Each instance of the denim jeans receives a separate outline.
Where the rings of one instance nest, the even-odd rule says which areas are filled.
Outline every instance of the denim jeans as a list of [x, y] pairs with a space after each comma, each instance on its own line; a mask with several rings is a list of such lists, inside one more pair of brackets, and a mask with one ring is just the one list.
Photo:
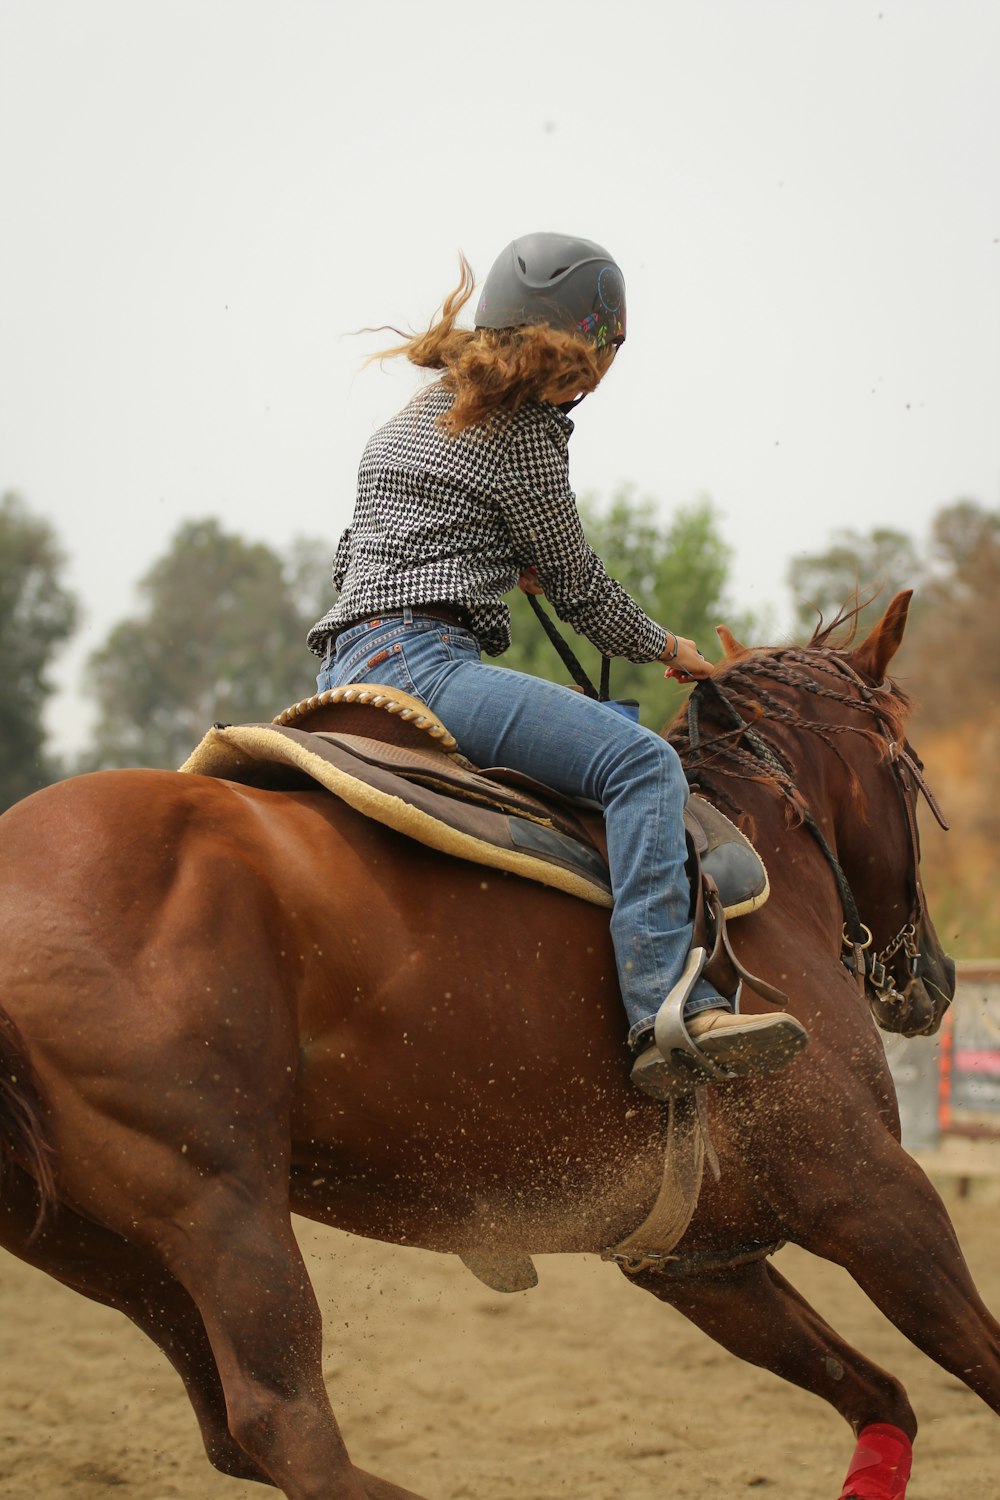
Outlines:
[[[609, 865], [614, 902], [611, 930], [620, 987], [630, 1027], [629, 1042], [634, 1045], [651, 1028], [657, 1011], [681, 973], [692, 938], [682, 816], [688, 789], [677, 754], [667, 742], [648, 729], [571, 689], [481, 661], [477, 638], [468, 630], [404, 609], [401, 617], [361, 623], [340, 632], [316, 679], [320, 691], [351, 682], [370, 681], [403, 690], [424, 702], [455, 736], [461, 753], [477, 766], [501, 765], [526, 773], [566, 795], [599, 802], [606, 819]], [[728, 1005], [706, 982], [700, 980], [684, 1013]]]

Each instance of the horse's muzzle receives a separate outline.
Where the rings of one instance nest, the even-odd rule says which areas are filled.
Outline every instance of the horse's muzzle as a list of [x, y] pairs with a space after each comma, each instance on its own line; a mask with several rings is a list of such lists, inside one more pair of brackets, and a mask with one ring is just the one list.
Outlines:
[[873, 999], [871, 1003], [873, 1015], [882, 1029], [909, 1037], [934, 1034], [939, 1028], [944, 1015], [954, 997], [956, 985], [956, 962], [942, 949], [930, 918], [925, 916], [918, 933], [919, 955], [915, 975], [906, 986], [903, 994], [894, 1000]]

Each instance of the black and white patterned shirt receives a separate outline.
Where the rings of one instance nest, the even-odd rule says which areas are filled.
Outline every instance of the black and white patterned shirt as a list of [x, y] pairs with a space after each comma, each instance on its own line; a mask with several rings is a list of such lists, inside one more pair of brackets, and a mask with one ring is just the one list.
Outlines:
[[308, 643], [316, 655], [324, 655], [327, 635], [354, 621], [408, 605], [440, 603], [463, 611], [486, 654], [498, 656], [510, 646], [510, 613], [503, 600], [525, 569], [532, 565], [557, 615], [606, 654], [640, 662], [654, 661], [665, 650], [666, 634], [608, 573], [585, 538], [568, 474], [568, 442], [574, 423], [551, 403], [529, 403], [499, 423], [468, 428], [452, 438], [437, 425], [437, 418], [451, 407], [452, 395], [438, 381], [417, 394], [404, 409], [372, 436], [361, 459], [354, 519], [340, 540], [332, 568], [338, 602], [309, 632]]

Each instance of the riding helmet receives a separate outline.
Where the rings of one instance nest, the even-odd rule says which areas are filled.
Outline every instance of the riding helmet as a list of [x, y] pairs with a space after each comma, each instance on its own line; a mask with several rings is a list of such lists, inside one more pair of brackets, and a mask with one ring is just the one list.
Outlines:
[[545, 324], [586, 335], [599, 348], [624, 343], [626, 332], [626, 310], [624, 280], [620, 269], [606, 250], [589, 240], [544, 231], [516, 239], [501, 252], [486, 278], [478, 304], [475, 327], [496, 329]]

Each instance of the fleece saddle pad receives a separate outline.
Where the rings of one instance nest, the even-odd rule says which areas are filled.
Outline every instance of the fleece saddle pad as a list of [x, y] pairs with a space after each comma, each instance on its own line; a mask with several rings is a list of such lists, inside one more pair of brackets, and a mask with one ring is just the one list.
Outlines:
[[[565, 799], [521, 774], [503, 769], [477, 770], [459, 754], [453, 737], [422, 703], [397, 690], [368, 685], [347, 685], [295, 704], [269, 724], [215, 725], [180, 769], [271, 790], [309, 790], [321, 785], [359, 812], [438, 851], [528, 878], [601, 906], [612, 906], [601, 811]], [[755, 851], [733, 825], [704, 799], [692, 796], [685, 819], [692, 841], [720, 889], [728, 917], [760, 906], [768, 895], [766, 874]]]

